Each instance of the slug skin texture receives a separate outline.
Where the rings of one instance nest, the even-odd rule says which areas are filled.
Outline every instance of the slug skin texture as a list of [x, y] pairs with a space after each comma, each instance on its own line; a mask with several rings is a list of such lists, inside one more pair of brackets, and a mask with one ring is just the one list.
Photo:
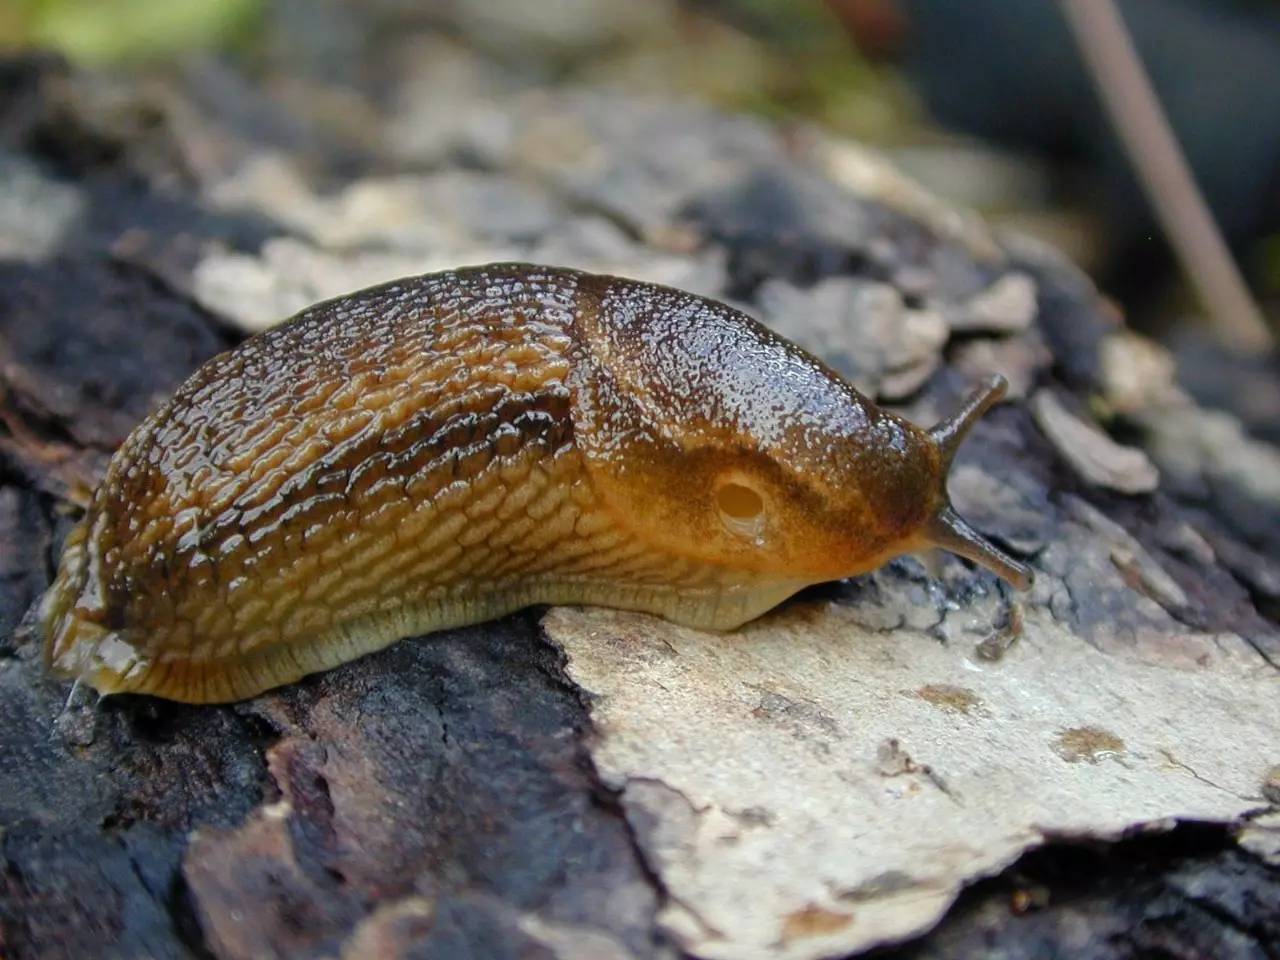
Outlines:
[[876, 407], [823, 364], [739, 312], [709, 299], [632, 280], [522, 264], [501, 264], [404, 279], [323, 303], [209, 361], [132, 433], [113, 458], [83, 520], [69, 535], [54, 583], [40, 604], [49, 666], [104, 693], [140, 692], [188, 702], [234, 701], [350, 660], [409, 635], [490, 619], [531, 604], [592, 604], [645, 611], [697, 628], [727, 630], [755, 617], [806, 585], [864, 572], [903, 552], [945, 545], [1024, 587], [1029, 573], [966, 527], [947, 505], [944, 478], [966, 428], [1004, 393], [998, 377], [955, 417], [928, 432]]

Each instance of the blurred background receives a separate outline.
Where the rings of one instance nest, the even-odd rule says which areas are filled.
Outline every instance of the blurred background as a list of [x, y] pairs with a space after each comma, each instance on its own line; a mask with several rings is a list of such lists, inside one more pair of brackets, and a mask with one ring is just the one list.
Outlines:
[[[1131, 324], [1185, 355], [1203, 356], [1209, 391], [1214, 379], [1212, 323], [1193, 295], [1133, 173], [1133, 163], [1102, 108], [1057, 0], [538, 0], [0, 0], [0, 47], [57, 51], [73, 62], [112, 72], [182, 75], [184, 85], [294, 151], [310, 137], [323, 139], [324, 175], [349, 176], [378, 166], [378, 152], [361, 148], [397, 101], [416, 97], [412, 128], [399, 129], [403, 155], [422, 160], [440, 128], [460, 122], [450, 104], [474, 101], [477, 88], [495, 99], [538, 85], [586, 85], [693, 98], [760, 115], [800, 131], [811, 123], [877, 148], [939, 196], [979, 211], [995, 225], [1046, 239], [1082, 265], [1122, 304]], [[1216, 221], [1273, 331], [1280, 313], [1280, 4], [1274, 0], [1121, 0], [1119, 7]], [[235, 106], [245, 83], [257, 94]]]

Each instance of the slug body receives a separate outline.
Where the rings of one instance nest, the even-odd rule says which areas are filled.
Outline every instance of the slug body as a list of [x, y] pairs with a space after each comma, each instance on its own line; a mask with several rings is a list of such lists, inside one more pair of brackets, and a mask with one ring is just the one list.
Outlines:
[[653, 612], [688, 626], [728, 630], [762, 613], [805, 585], [858, 574], [902, 553], [941, 544], [1025, 586], [1027, 571], [964, 527], [947, 505], [944, 476], [964, 430], [1004, 392], [998, 377], [957, 416], [928, 432], [879, 409], [820, 362], [733, 309], [705, 298], [619, 278], [511, 263], [405, 279], [321, 304], [209, 361], [125, 440], [68, 543], [40, 611], [49, 665], [106, 693], [137, 691], [190, 702], [233, 701], [347, 661], [407, 635], [484, 620], [536, 603], [595, 604]]

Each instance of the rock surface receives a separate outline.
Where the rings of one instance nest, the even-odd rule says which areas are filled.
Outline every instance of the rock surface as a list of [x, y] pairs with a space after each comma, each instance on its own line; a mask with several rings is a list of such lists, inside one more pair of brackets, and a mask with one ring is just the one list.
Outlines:
[[[1047, 249], [993, 238], [972, 216], [945, 208], [860, 149], [812, 136], [798, 145], [761, 122], [688, 105], [561, 88], [523, 89], [464, 47], [450, 47], [451, 115], [421, 97], [423, 61], [406, 56], [336, 112], [321, 79], [282, 105], [219, 67], [164, 90], [101, 84], [48, 60], [11, 60], [0, 66], [0, 146], [21, 168], [23, 196], [3, 209], [47, 210], [43, 226], [0, 217], [0, 526], [0, 950], [7, 957], [832, 957], [917, 938], [882, 955], [1262, 956], [1280, 950], [1280, 874], [1274, 848], [1280, 688], [1280, 511], [1275, 448], [1176, 391], [1159, 361], [1140, 384], [1115, 377], [1116, 338], [1128, 336], [1085, 278]], [[952, 496], [975, 525], [1036, 566], [1036, 589], [1018, 602], [989, 575], [947, 555], [902, 559], [869, 576], [812, 590], [732, 636], [696, 634], [644, 616], [556, 608], [416, 640], [239, 705], [197, 708], [129, 696], [97, 701], [47, 678], [22, 617], [42, 588], [82, 495], [128, 428], [202, 360], [309, 300], [402, 273], [497, 257], [538, 259], [662, 280], [742, 303], [920, 422], [936, 420], [990, 364], [1015, 363], [1023, 397], [1052, 389], [1081, 412], [1109, 402], [1126, 445], [1148, 446], [1159, 481], [1123, 494], [1070, 472], [1021, 399], [1004, 405], [977, 427], [953, 474]], [[412, 137], [418, 110], [433, 111], [431, 142]]]

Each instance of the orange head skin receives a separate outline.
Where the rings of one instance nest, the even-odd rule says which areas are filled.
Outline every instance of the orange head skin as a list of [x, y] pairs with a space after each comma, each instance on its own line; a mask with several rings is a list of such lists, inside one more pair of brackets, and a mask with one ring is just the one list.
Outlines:
[[805, 585], [870, 570], [894, 555], [936, 545], [954, 549], [1024, 587], [1028, 572], [965, 527], [947, 506], [944, 479], [964, 430], [1004, 391], [998, 378], [952, 420], [928, 432], [879, 409], [820, 362], [725, 304], [651, 284], [521, 264], [502, 264], [405, 279], [318, 305], [204, 365], [133, 433], [113, 458], [82, 522], [70, 536], [41, 610], [49, 665], [104, 692], [139, 691], [190, 701], [234, 700], [333, 666], [411, 634], [484, 620], [536, 602], [593, 604], [652, 612], [693, 626], [726, 630], [758, 615]]
[[608, 504], [640, 535], [662, 549], [768, 577], [814, 582], [843, 578], [873, 569], [894, 556], [934, 546], [946, 547], [988, 567], [1021, 590], [1029, 584], [1029, 570], [981, 539], [950, 510], [945, 488], [947, 471], [960, 441], [975, 421], [1004, 395], [1005, 381], [997, 376], [954, 417], [928, 432], [874, 405], [828, 367], [793, 344], [725, 305], [675, 291], [615, 282], [597, 284], [597, 304], [579, 314], [578, 327], [584, 357], [575, 370], [575, 429], [593, 483]]

